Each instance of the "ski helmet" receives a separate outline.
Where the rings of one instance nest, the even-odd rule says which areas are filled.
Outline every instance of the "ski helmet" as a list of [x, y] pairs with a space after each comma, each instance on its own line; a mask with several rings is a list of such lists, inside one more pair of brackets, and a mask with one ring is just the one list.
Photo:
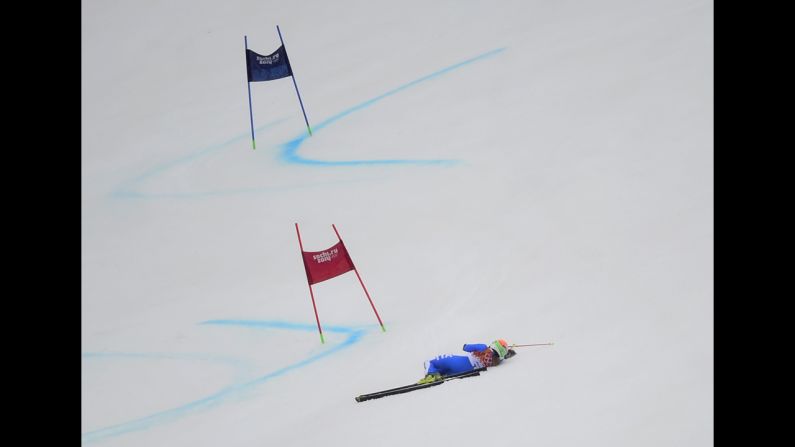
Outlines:
[[505, 359], [508, 352], [508, 343], [503, 339], [500, 339], [493, 341], [490, 347], [496, 352], [501, 360]]

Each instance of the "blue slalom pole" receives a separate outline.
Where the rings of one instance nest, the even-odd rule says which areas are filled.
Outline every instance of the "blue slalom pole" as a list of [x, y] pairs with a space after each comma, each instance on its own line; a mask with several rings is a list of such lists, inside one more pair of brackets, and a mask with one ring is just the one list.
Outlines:
[[248, 79], [248, 53], [247, 40], [247, 36], [244, 35], [244, 42], [246, 51], [245, 55], [246, 57], [247, 77], [248, 97], [250, 113], [250, 119], [252, 142], [252, 149], [255, 150], [256, 148], [254, 129], [253, 122], [253, 116], [251, 96], [250, 87], [250, 82]]
[[[308, 131], [310, 136], [312, 136], [312, 133], [301, 98], [294, 75], [290, 74], [293, 81], [302, 110], [303, 116], [304, 116]], [[284, 47], [285, 53], [287, 53], [286, 47], [284, 44], [280, 30], [277, 24], [277, 31], [279, 35], [282, 46]], [[292, 74], [292, 68], [290, 64], [290, 70]], [[289, 55], [288, 58], [289, 61]]]

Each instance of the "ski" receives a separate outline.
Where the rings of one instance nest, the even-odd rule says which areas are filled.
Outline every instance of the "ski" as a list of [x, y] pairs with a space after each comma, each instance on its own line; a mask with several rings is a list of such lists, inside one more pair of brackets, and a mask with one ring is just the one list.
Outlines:
[[471, 377], [480, 375], [480, 371], [486, 371], [485, 367], [460, 373], [444, 376], [439, 380], [433, 382], [422, 384], [413, 384], [376, 392], [355, 397], [356, 402], [362, 402], [368, 400], [375, 399], [387, 396], [404, 393], [433, 386], [439, 385], [449, 380]]

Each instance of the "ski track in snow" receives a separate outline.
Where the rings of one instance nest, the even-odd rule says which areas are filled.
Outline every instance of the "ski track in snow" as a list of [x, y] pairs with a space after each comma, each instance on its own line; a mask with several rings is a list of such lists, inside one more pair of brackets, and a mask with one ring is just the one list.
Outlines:
[[[217, 405], [232, 397], [298, 369], [305, 367], [319, 360], [356, 344], [372, 327], [327, 326], [323, 329], [328, 332], [346, 334], [346, 338], [341, 342], [319, 353], [247, 381], [229, 385], [210, 395], [172, 408], [129, 421], [94, 430], [82, 434], [82, 443], [89, 443], [135, 431], [141, 430], [174, 421], [188, 414], [208, 409]], [[115, 358], [164, 359], [185, 359], [227, 363], [241, 370], [246, 363], [241, 359], [198, 354], [97, 352], [81, 354], [84, 359], [111, 360]], [[316, 325], [278, 321], [246, 320], [209, 320], [198, 324], [205, 325], [214, 325], [261, 329], [272, 329], [311, 332], [317, 330]]]
[[[229, 147], [247, 138], [250, 134], [240, 134], [222, 143], [207, 147], [183, 157], [162, 164], [124, 183], [111, 194], [114, 198], [188, 198], [270, 191], [284, 188], [280, 187], [266, 187], [231, 189], [212, 191], [202, 191], [182, 193], [145, 193], [135, 190], [137, 186], [150, 179], [163, 174], [178, 166], [195, 161], [200, 158]], [[309, 136], [305, 132], [285, 143], [276, 146], [280, 148], [279, 159], [285, 163], [323, 167], [351, 166], [400, 165], [435, 166], [453, 166], [461, 160], [447, 159], [407, 159], [341, 160], [335, 161], [308, 159], [297, 154], [299, 149]], [[431, 80], [468, 65], [499, 54], [507, 48], [501, 47], [481, 54], [441, 69], [402, 85], [347, 109], [321, 122], [313, 128], [315, 134], [331, 124], [356, 112], [374, 105], [380, 101], [424, 82]], [[287, 118], [282, 118], [257, 128], [256, 131], [265, 130], [284, 122]]]

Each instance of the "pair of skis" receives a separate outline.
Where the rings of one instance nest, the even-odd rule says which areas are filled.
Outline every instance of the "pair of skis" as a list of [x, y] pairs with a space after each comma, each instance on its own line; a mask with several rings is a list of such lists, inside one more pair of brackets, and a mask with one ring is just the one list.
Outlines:
[[449, 380], [478, 376], [481, 372], [487, 369], [483, 367], [474, 369], [475, 370], [444, 376], [440, 379], [433, 382], [422, 384], [413, 384], [363, 395], [355, 397], [356, 402], [362, 402], [368, 400], [375, 399], [392, 395], [399, 394], [426, 388], [433, 386], [439, 385]]

